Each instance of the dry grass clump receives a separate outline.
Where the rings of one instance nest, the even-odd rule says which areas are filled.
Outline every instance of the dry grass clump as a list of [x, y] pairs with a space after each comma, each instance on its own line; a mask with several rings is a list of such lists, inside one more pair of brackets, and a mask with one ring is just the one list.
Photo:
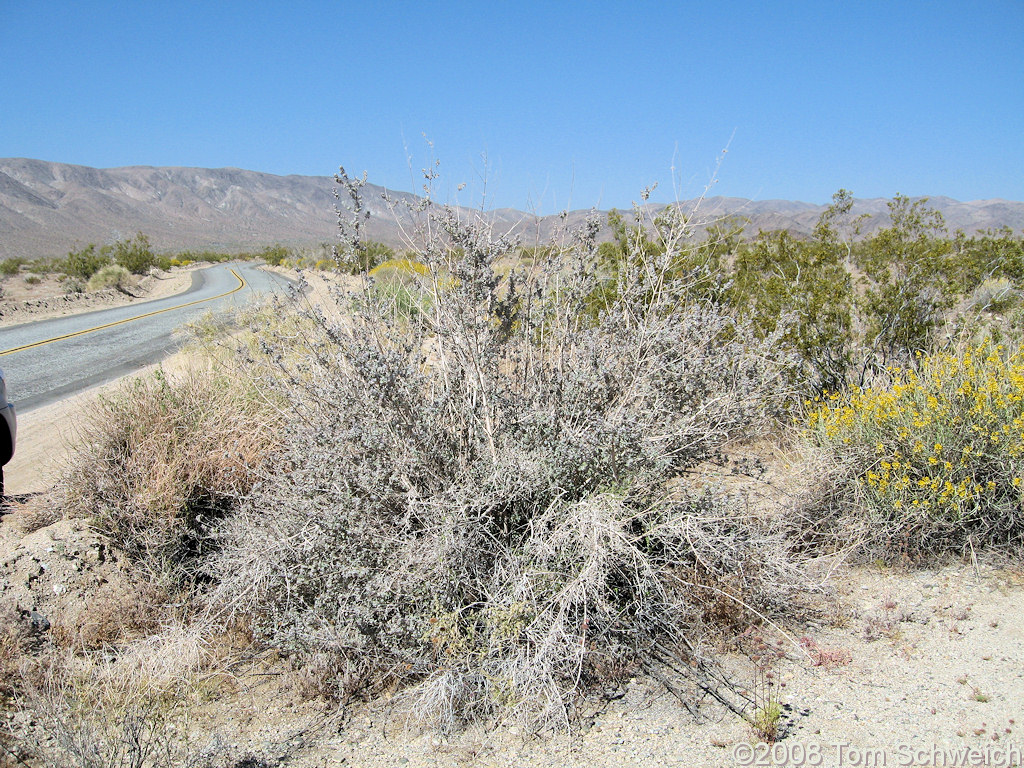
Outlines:
[[119, 768], [125, 766], [153, 768], [233, 768], [268, 765], [259, 758], [241, 753], [223, 738], [223, 724], [201, 716], [201, 706], [232, 687], [225, 671], [237, 658], [239, 647], [230, 633], [192, 618], [186, 622], [173, 618], [166, 619], [158, 631], [141, 638], [122, 633], [94, 650], [83, 644], [68, 648], [38, 638], [10, 680], [18, 686], [12, 706], [26, 711], [10, 734], [27, 765], [79, 766], [83, 768]]
[[81, 656], [58, 659], [37, 684], [29, 686], [24, 699], [38, 726], [27, 734], [27, 748], [42, 764], [86, 768], [144, 768], [229, 768], [235, 764], [226, 745], [214, 738], [203, 741], [190, 726], [189, 708], [192, 703], [189, 692], [174, 680], [152, 678], [118, 660]]
[[32, 643], [32, 635], [29, 620], [9, 601], [2, 601], [0, 605], [0, 710], [7, 708], [18, 693], [17, 681], [20, 677], [20, 667]]
[[73, 616], [66, 611], [52, 627], [52, 638], [57, 645], [85, 653], [119, 645], [155, 634], [162, 630], [168, 617], [167, 603], [172, 599], [166, 586], [146, 580], [138, 579], [127, 584], [102, 584], [86, 606]]
[[21, 734], [12, 726], [11, 713], [19, 707], [26, 690], [43, 677], [46, 665], [44, 659], [39, 658], [39, 650], [43, 644], [38, 627], [33, 627], [31, 613], [20, 609], [12, 600], [2, 600], [0, 604], [0, 767], [31, 764], [24, 761], [33, 757]]
[[57, 522], [63, 518], [63, 510], [60, 501], [48, 494], [34, 494], [23, 500], [7, 499], [4, 524], [21, 534], [26, 535]]
[[111, 397], [102, 398], [81, 427], [80, 450], [61, 482], [64, 515], [86, 517], [124, 553], [151, 572], [181, 577], [204, 550], [208, 530], [254, 482], [252, 470], [277, 440], [276, 412], [266, 407], [252, 389], [225, 375], [211, 370], [194, 370], [173, 383], [159, 370], [151, 376], [135, 379]]
[[132, 282], [131, 274], [125, 267], [115, 264], [112, 264], [102, 267], [88, 279], [87, 290], [94, 291], [109, 288], [114, 288], [121, 291], [126, 291]]
[[[330, 671], [336, 696], [398, 690], [414, 715], [447, 729], [467, 720], [524, 716], [541, 725], [567, 724], [584, 698], [640, 670], [684, 660], [700, 666], [703, 643], [714, 623], [756, 620], [784, 612], [802, 577], [783, 535], [769, 523], [748, 518], [726, 497], [668, 486], [689, 468], [713, 458], [730, 439], [765, 426], [781, 400], [777, 347], [714, 305], [692, 301], [688, 278], [672, 270], [689, 231], [683, 217], [666, 217], [616, 267], [614, 292], [601, 291], [605, 276], [596, 273], [595, 225], [523, 268], [499, 277], [494, 264], [506, 263], [517, 244], [450, 210], [428, 207], [428, 235], [417, 256], [425, 301], [408, 313], [393, 294], [372, 289], [343, 299], [350, 316], [341, 326], [315, 314], [315, 332], [299, 339], [267, 332], [265, 359], [296, 408], [283, 449], [237, 513], [225, 521], [210, 572], [221, 584], [215, 598], [222, 612], [248, 618], [258, 636]], [[343, 177], [359, 211], [359, 187]], [[358, 237], [343, 241], [357, 254]]]
[[979, 311], [1001, 312], [1009, 308], [1019, 299], [1020, 295], [1013, 282], [1004, 276], [996, 278], [988, 278], [976, 288], [969, 297], [969, 303], [972, 308]]

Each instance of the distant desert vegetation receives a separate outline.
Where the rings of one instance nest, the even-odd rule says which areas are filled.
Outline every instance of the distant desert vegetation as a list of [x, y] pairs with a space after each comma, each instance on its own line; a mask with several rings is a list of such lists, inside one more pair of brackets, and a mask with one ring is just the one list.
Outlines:
[[[200, 249], [247, 251], [269, 245], [308, 246], [335, 239], [334, 180], [331, 176], [281, 176], [231, 168], [213, 169], [146, 166], [104, 169], [18, 158], [0, 160], [0, 258], [50, 258], [90, 243], [106, 245], [144, 231], [157, 251]], [[826, 206], [802, 202], [712, 197], [702, 202], [700, 219], [712, 220], [735, 216], [747, 219], [745, 234], [753, 238], [759, 231], [786, 230], [797, 236], [809, 236]], [[931, 197], [928, 204], [942, 213], [949, 231], [963, 230], [967, 234], [998, 227], [1024, 228], [1024, 203], [999, 200], [960, 202], [944, 197]], [[565, 220], [557, 215], [539, 216], [509, 208], [487, 213], [496, 232], [516, 231], [529, 241], [547, 241], [559, 230], [581, 224], [589, 210], [572, 211]], [[393, 246], [403, 246], [400, 225], [408, 229], [413, 222], [412, 214], [395, 216], [382, 199], [383, 188], [367, 183], [363, 202], [371, 215], [365, 226], [365, 235]], [[889, 224], [885, 199], [857, 199], [851, 214], [869, 216], [861, 230], [867, 235]], [[416, 202], [412, 194], [389, 192], [394, 200]], [[680, 202], [680, 210], [693, 211], [694, 200]], [[604, 229], [601, 237], [610, 238], [610, 230]]]

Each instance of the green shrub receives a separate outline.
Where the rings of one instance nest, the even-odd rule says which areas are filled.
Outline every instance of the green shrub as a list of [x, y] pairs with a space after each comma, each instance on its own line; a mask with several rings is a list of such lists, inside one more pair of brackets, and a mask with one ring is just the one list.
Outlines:
[[775, 333], [783, 323], [782, 340], [799, 354], [803, 365], [801, 377], [808, 387], [817, 391], [834, 390], [844, 387], [851, 362], [853, 287], [851, 277], [840, 259], [840, 252], [829, 241], [799, 241], [785, 232], [761, 233], [753, 244], [740, 248], [735, 263], [729, 297], [744, 316], [748, 317], [763, 334]]
[[868, 328], [866, 342], [884, 363], [906, 364], [916, 352], [928, 349], [936, 327], [943, 321], [943, 312], [950, 307], [955, 293], [954, 268], [951, 260], [952, 242], [940, 236], [945, 232], [943, 218], [939, 212], [926, 206], [926, 200], [910, 201], [908, 197], [897, 195], [889, 204], [891, 226], [870, 237], [856, 253], [857, 264], [865, 275], [865, 288], [860, 303]]
[[1015, 234], [1008, 226], [997, 230], [986, 230], [968, 239], [962, 232], [958, 232], [952, 244], [952, 252], [949, 260], [951, 275], [958, 291], [962, 293], [969, 293], [988, 279], [1006, 278], [1015, 281], [1024, 280], [1024, 238]]
[[4, 259], [0, 264], [0, 274], [8, 277], [17, 274], [20, 270], [21, 266], [25, 263], [23, 259], [15, 257]]
[[97, 252], [95, 244], [90, 244], [79, 251], [69, 252], [64, 262], [62, 269], [70, 277], [86, 281], [102, 267], [110, 263], [110, 257], [102, 250]]
[[152, 252], [148, 236], [139, 233], [129, 240], [118, 240], [113, 247], [113, 256], [115, 263], [123, 267], [133, 274], [143, 274], [153, 267], [156, 262], [156, 255]]
[[395, 258], [395, 250], [384, 243], [373, 241], [367, 241], [360, 244], [356, 251], [356, 257], [351, 268], [353, 274], [367, 272], [378, 265]]
[[274, 246], [269, 246], [265, 248], [259, 253], [259, 257], [270, 266], [281, 266], [286, 262], [291, 251], [283, 246], [278, 245]]

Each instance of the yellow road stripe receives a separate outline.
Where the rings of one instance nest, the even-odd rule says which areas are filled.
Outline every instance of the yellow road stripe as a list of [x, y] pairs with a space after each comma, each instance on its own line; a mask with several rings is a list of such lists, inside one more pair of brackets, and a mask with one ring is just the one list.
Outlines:
[[244, 278], [239, 275], [234, 268], [229, 268], [231, 272], [239, 282], [238, 286], [224, 293], [215, 296], [186, 303], [105, 324], [98, 326], [5, 350], [0, 352], [0, 357], [21, 351], [41, 346], [55, 342], [87, 334], [97, 331], [157, 315], [166, 312], [183, 308], [226, 297], [243, 289], [246, 285]]

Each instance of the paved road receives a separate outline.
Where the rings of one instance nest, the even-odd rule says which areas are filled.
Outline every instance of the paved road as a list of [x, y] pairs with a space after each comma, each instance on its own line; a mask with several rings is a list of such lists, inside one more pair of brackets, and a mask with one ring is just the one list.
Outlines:
[[105, 383], [163, 358], [178, 348], [180, 341], [172, 335], [176, 328], [208, 311], [243, 306], [259, 294], [287, 292], [289, 282], [280, 276], [260, 270], [253, 264], [241, 262], [213, 266], [194, 272], [191, 288], [185, 293], [152, 301], [36, 322], [0, 329], [0, 364], [6, 375], [9, 397], [21, 414], [52, 403], [94, 386]]

